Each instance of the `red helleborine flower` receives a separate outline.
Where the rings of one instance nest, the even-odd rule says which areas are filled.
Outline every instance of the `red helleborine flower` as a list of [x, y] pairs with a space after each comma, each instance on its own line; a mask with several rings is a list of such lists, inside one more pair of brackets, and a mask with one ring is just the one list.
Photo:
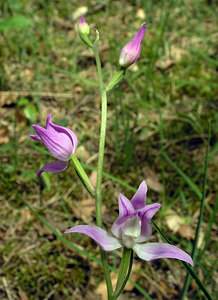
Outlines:
[[148, 188], [144, 180], [140, 185], [137, 191], [130, 201], [124, 195], [120, 194], [119, 199], [119, 216], [112, 225], [111, 234], [101, 228], [96, 226], [82, 225], [75, 226], [65, 231], [65, 233], [81, 233], [86, 235], [93, 239], [98, 245], [106, 251], [111, 251], [123, 247], [129, 248], [133, 249], [137, 256], [145, 261], [149, 261], [162, 258], [171, 258], [181, 260], [193, 265], [193, 262], [191, 256], [182, 250], [175, 246], [167, 243], [158, 243], [148, 242], [151, 236], [151, 219], [159, 209], [162, 206], [158, 203], [151, 204], [149, 205], [145, 204], [147, 189]]

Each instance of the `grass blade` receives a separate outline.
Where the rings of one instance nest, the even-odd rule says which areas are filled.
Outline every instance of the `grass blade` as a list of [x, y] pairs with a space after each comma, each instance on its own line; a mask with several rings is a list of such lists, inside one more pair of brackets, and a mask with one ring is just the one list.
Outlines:
[[170, 164], [170, 166], [174, 168], [177, 172], [183, 179], [188, 185], [197, 196], [200, 199], [202, 199], [202, 194], [200, 190], [196, 184], [176, 165], [165, 152], [162, 152], [161, 154], [166, 161]]
[[[194, 263], [196, 262], [197, 252], [197, 247], [199, 239], [201, 225], [203, 220], [204, 205], [205, 205], [206, 192], [208, 164], [209, 150], [210, 137], [211, 133], [211, 128], [209, 123], [208, 138], [207, 147], [206, 149], [204, 167], [204, 177], [203, 181], [202, 194], [200, 206], [200, 212], [196, 229], [195, 233], [194, 246], [193, 244], [192, 256]], [[183, 300], [185, 297], [191, 282], [191, 278], [189, 273], [187, 273], [186, 277], [181, 294], [181, 295], [180, 299]]]

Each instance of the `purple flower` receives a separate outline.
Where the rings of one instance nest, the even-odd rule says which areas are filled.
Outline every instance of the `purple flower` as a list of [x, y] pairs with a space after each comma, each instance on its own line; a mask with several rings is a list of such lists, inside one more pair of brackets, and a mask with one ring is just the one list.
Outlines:
[[47, 117], [46, 124], [45, 128], [41, 127], [42, 126], [36, 124], [32, 125], [33, 129], [34, 129], [36, 134], [30, 136], [33, 140], [41, 142], [49, 151], [53, 157], [57, 159], [56, 161], [45, 164], [37, 173], [38, 177], [44, 172], [48, 172], [57, 173], [62, 171], [66, 169], [68, 165], [68, 162], [72, 155], [75, 151], [77, 146], [77, 138], [75, 134], [69, 129], [59, 125], [52, 123], [52, 116], [49, 114]]
[[151, 236], [151, 219], [159, 209], [161, 205], [158, 203], [151, 204], [149, 205], [145, 204], [146, 198], [147, 186], [144, 180], [140, 185], [137, 191], [130, 201], [124, 195], [120, 194], [119, 199], [119, 215], [112, 226], [111, 234], [108, 233], [103, 229], [96, 226], [82, 225], [75, 226], [65, 231], [65, 233], [83, 233], [91, 238], [106, 251], [111, 251], [123, 247], [132, 248], [138, 257], [146, 261], [163, 258], [172, 258], [181, 260], [193, 265], [192, 258], [187, 253], [173, 245], [165, 243], [157, 243], [147, 242]]
[[141, 51], [141, 44], [143, 40], [146, 29], [146, 25], [144, 24], [143, 24], [135, 35], [123, 48], [120, 55], [119, 62], [120, 66], [125, 67], [127, 67], [134, 63], [139, 59]]

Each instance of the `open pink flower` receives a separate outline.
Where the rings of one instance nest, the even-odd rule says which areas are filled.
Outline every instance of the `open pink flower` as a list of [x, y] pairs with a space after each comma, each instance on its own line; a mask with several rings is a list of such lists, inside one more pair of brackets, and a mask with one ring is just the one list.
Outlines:
[[146, 26], [147, 25], [143, 24], [133, 38], [122, 48], [120, 56], [119, 61], [120, 66], [125, 67], [127, 67], [131, 65], [136, 62], [139, 58], [141, 53], [141, 46], [144, 36], [146, 30]]
[[119, 215], [112, 226], [111, 234], [96, 226], [82, 225], [75, 226], [65, 231], [65, 233], [83, 233], [91, 238], [106, 251], [111, 251], [123, 247], [130, 248], [134, 250], [138, 257], [146, 261], [149, 261], [162, 258], [172, 258], [184, 261], [192, 265], [193, 265], [192, 257], [185, 252], [177, 247], [167, 243], [157, 243], [147, 242], [151, 236], [151, 219], [159, 209], [161, 205], [158, 203], [151, 204], [149, 205], [145, 204], [146, 198], [147, 186], [144, 180], [140, 185], [137, 191], [130, 201], [124, 195], [120, 194], [119, 199]]
[[45, 128], [41, 127], [42, 126], [36, 124], [32, 125], [33, 129], [34, 129], [36, 134], [30, 136], [33, 140], [41, 142], [49, 151], [53, 157], [57, 159], [56, 161], [45, 164], [36, 174], [40, 176], [44, 172], [48, 172], [57, 173], [63, 171], [67, 168], [69, 159], [75, 151], [77, 146], [77, 138], [75, 134], [71, 130], [67, 128], [53, 123], [50, 113], [47, 117], [46, 124]]

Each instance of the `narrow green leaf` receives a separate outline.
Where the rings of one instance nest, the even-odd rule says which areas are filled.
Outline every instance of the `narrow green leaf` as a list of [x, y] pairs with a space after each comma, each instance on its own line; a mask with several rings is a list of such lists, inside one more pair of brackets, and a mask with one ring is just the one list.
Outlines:
[[200, 200], [202, 198], [202, 194], [200, 190], [196, 184], [176, 165], [165, 152], [162, 152], [161, 154], [164, 158], [176, 171], [183, 179], [188, 185], [197, 196]]
[[[202, 196], [200, 206], [200, 212], [196, 229], [195, 234], [194, 243], [192, 251], [192, 256], [194, 263], [196, 263], [197, 251], [197, 247], [199, 239], [201, 225], [203, 221], [203, 216], [206, 193], [207, 178], [208, 164], [209, 150], [210, 136], [211, 132], [210, 123], [209, 125], [208, 139], [207, 146], [205, 155], [204, 170], [204, 175], [202, 191]], [[183, 300], [185, 297], [187, 293], [189, 286], [191, 282], [191, 278], [189, 272], [188, 272], [186, 276], [181, 295], [180, 299]]]
[[38, 112], [36, 107], [33, 103], [29, 103], [24, 109], [24, 114], [27, 119], [32, 123], [36, 122], [37, 118], [37, 116]]

